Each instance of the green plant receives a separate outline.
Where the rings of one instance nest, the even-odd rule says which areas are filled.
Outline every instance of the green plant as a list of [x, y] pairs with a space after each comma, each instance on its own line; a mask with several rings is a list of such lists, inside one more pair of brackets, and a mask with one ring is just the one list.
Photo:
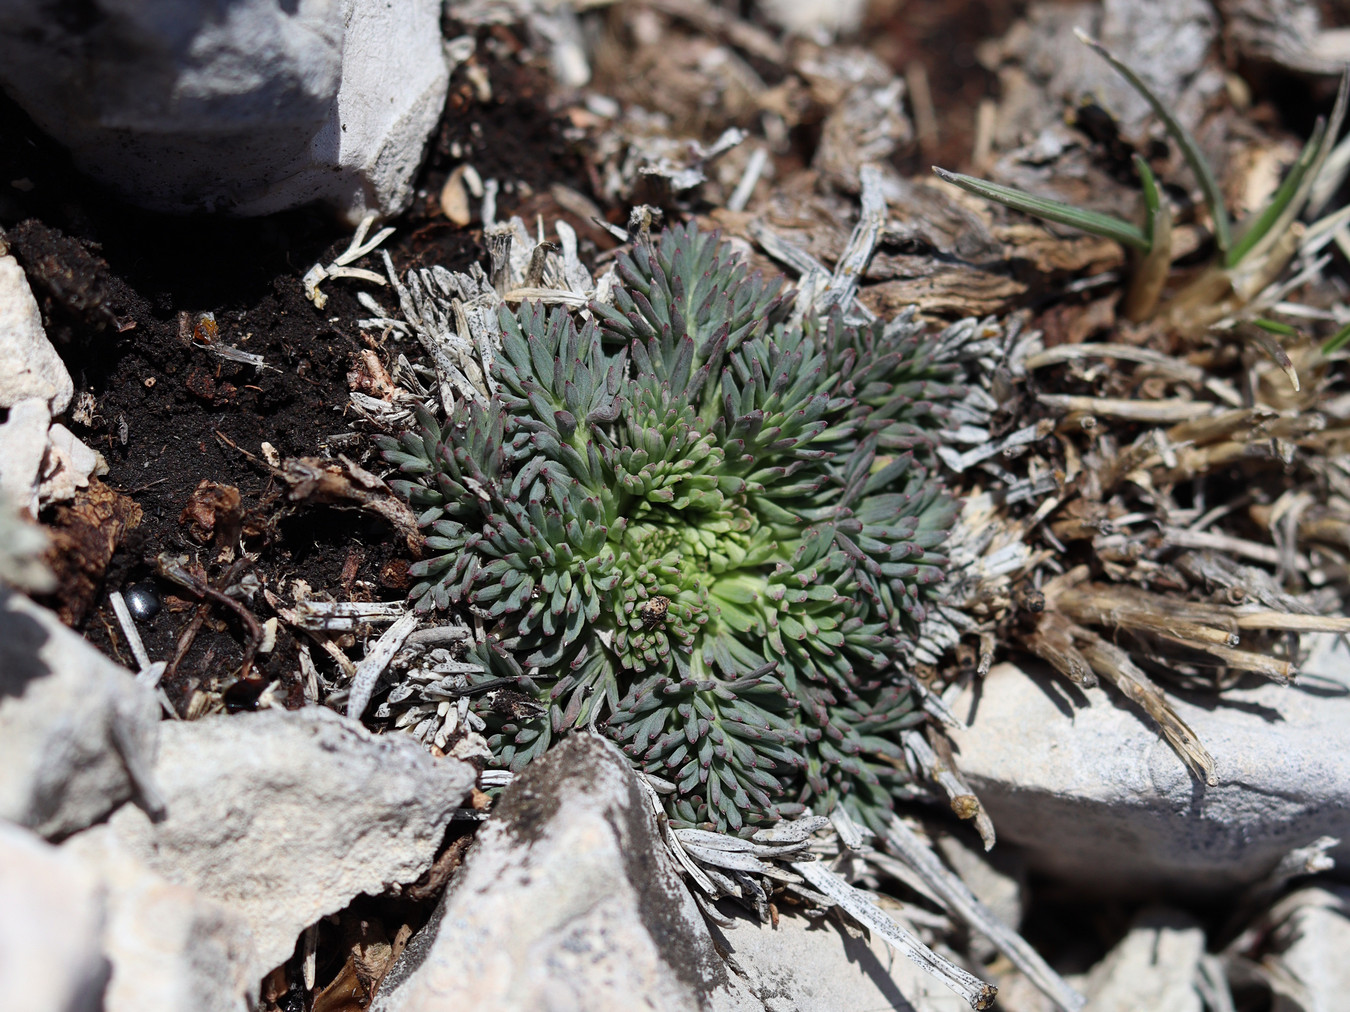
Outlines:
[[[1234, 228], [1214, 172], [1190, 133], [1127, 64], [1079, 31], [1078, 38], [1111, 65], [1144, 98], [1178, 146], [1198, 182], [1209, 213], [1217, 255], [1212, 268], [1171, 301], [1182, 314], [1200, 314], [1192, 322], [1202, 328], [1237, 308], [1283, 270], [1293, 252], [1289, 229], [1308, 201], [1308, 196], [1338, 134], [1346, 112], [1350, 75], [1343, 78], [1329, 123], [1320, 117], [1301, 153], [1268, 205]], [[1119, 242], [1130, 250], [1136, 264], [1123, 307], [1128, 318], [1139, 321], [1154, 314], [1172, 259], [1170, 212], [1147, 162], [1136, 154], [1133, 159], [1141, 183], [1142, 227], [1111, 216], [1035, 196], [1007, 186], [934, 167], [939, 177], [979, 196], [1039, 217]]]
[[738, 831], [810, 808], [823, 813], [842, 803], [854, 817], [882, 826], [894, 786], [909, 777], [898, 731], [924, 719], [897, 666], [902, 649], [945, 573], [940, 547], [957, 513], [956, 503], [927, 469], [948, 400], [962, 396], [957, 365], [935, 361], [931, 345], [907, 327], [846, 325], [838, 312], [792, 321], [776, 281], [751, 276], [724, 245], [690, 227], [673, 229], [621, 259], [614, 306], [594, 304], [580, 329], [570, 314], [526, 303], [516, 315], [503, 308], [493, 396], [461, 403], [443, 426], [423, 412], [417, 430], [383, 442], [385, 457], [408, 477], [396, 485], [420, 513], [431, 555], [414, 566], [416, 608], [472, 607], [489, 623], [475, 686], [510, 686], [479, 706], [498, 762], [519, 769], [571, 728], [595, 724], [620, 744], [639, 768], [674, 783], [667, 805], [675, 824]]

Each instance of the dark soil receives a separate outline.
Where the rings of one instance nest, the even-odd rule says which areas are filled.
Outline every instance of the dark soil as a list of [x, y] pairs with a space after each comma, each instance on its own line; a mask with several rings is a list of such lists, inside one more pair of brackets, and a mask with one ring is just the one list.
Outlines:
[[[91, 641], [134, 667], [106, 594], [148, 582], [167, 605], [139, 628], [151, 658], [168, 660], [199, 605], [190, 594], [154, 576], [159, 554], [191, 555], [217, 580], [228, 567], [197, 539], [184, 509], [203, 480], [239, 490], [246, 545], [259, 586], [289, 600], [292, 580], [304, 580], [318, 597], [394, 600], [403, 596], [399, 542], [386, 522], [367, 513], [289, 502], [284, 486], [240, 450], [259, 456], [266, 441], [283, 457], [344, 455], [373, 467], [368, 428], [348, 410], [348, 372], [361, 348], [375, 347], [387, 365], [393, 351], [354, 323], [370, 314], [355, 300], [355, 287], [339, 281], [323, 285], [329, 300], [322, 312], [306, 299], [300, 277], [316, 262], [329, 262], [346, 247], [352, 230], [317, 208], [256, 220], [166, 217], [127, 206], [75, 172], [64, 152], [45, 139], [21, 111], [0, 97], [0, 180], [18, 182], [0, 192], [0, 223], [39, 300], [46, 326], [88, 407], [69, 426], [108, 460], [107, 486], [140, 506], [142, 522], [124, 538], [93, 590], [66, 583], [51, 599]], [[462, 158], [471, 159], [483, 176], [503, 179], [499, 216], [534, 210], [553, 181], [586, 191], [579, 165], [543, 104], [544, 79], [515, 64], [492, 64], [493, 98], [484, 104], [457, 75], [412, 208], [393, 224], [398, 231], [386, 245], [399, 271], [434, 263], [461, 270], [484, 256], [480, 228], [457, 229], [440, 214], [437, 197], [449, 170]], [[197, 686], [226, 688], [229, 705], [248, 707], [264, 687], [278, 679], [288, 705], [302, 705], [295, 642], [282, 626], [275, 649], [259, 657], [247, 681], [235, 684], [248, 635], [229, 610], [213, 606], [166, 688], [181, 713]], [[263, 368], [218, 358], [195, 323], [203, 313], [215, 314], [215, 342], [263, 357]], [[247, 604], [262, 621], [271, 611], [257, 592]], [[378, 256], [359, 265], [383, 272]], [[392, 306], [387, 290], [376, 295]]]

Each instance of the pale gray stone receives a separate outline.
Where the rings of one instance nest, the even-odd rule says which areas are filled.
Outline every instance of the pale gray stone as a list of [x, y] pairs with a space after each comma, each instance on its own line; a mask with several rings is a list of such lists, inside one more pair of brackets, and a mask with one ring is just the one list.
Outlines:
[[[12, 256], [0, 254], [0, 408], [9, 408], [26, 399], [37, 398], [45, 401], [52, 414], [59, 414], [67, 408], [73, 395], [73, 382], [64, 364], [46, 336], [39, 310], [22, 268]], [[7, 44], [0, 40], [0, 52]], [[0, 56], [0, 68], [5, 63]]]
[[1264, 960], [1273, 989], [1272, 1012], [1338, 1012], [1345, 1008], [1350, 989], [1350, 898], [1350, 886], [1328, 884], [1303, 888], [1283, 898], [1270, 912], [1267, 919], [1273, 926], [1267, 936], [1270, 952]]
[[667, 858], [650, 808], [626, 759], [608, 742], [596, 735], [574, 734], [524, 771], [504, 793], [430, 923], [413, 940], [382, 986], [372, 1012], [438, 1012], [451, 1007], [469, 1012], [534, 1012], [539, 1009], [626, 1012], [631, 1009], [696, 1010], [705, 1008], [719, 987], [740, 998], [727, 1008], [760, 1008], [729, 979], [696, 907]]
[[1203, 1012], [1203, 1003], [1195, 985], [1205, 948], [1205, 931], [1188, 915], [1168, 909], [1146, 909], [1137, 916], [1126, 936], [1089, 973], [1084, 989], [1089, 1001], [1088, 1007], [1095, 1012]]
[[[935, 843], [938, 851], [980, 902], [984, 904], [999, 922], [1015, 930], [1020, 927], [1025, 908], [1026, 875], [1024, 861], [1017, 851], [1007, 846], [986, 853], [973, 835], [955, 835], [943, 833], [936, 836]], [[970, 954], [980, 963], [991, 963], [997, 956], [997, 947], [981, 933], [977, 931], [970, 934]]]
[[59, 838], [94, 824], [123, 802], [145, 794], [159, 731], [159, 704], [153, 693], [62, 623], [52, 613], [12, 591], [0, 587], [0, 816], [50, 838]]
[[30, 397], [11, 406], [8, 417], [0, 427], [0, 495], [5, 509], [24, 510], [35, 519], [39, 508], [39, 488], [43, 463], [46, 452], [51, 415], [47, 401], [39, 397]]
[[[1107, 688], [1080, 691], [1042, 668], [999, 665], [954, 707], [958, 716], [971, 718], [969, 730], [953, 732], [958, 764], [992, 818], [1001, 840], [1021, 846], [1031, 866], [1093, 892], [1135, 895], [1142, 890], [1171, 890], [1196, 895], [1222, 893], [1262, 880], [1289, 851], [1327, 835], [1350, 842], [1350, 753], [1345, 746], [1350, 719], [1350, 692], [1344, 683], [1350, 662], [1328, 653], [1306, 664], [1300, 685], [1254, 684], [1212, 694], [1169, 695], [1174, 707], [1216, 759], [1218, 784], [1209, 788], [1196, 780], [1143, 712]], [[1331, 856], [1343, 861], [1348, 850], [1343, 846]]]
[[46, 453], [41, 482], [37, 490], [41, 506], [72, 500], [78, 489], [87, 487], [91, 476], [106, 474], [109, 468], [102, 455], [85, 444], [60, 422], [51, 426], [46, 435]]
[[[898, 1012], [969, 1012], [969, 1006], [940, 982], [886, 944], [875, 932], [865, 939], [851, 937], [830, 918], [816, 925], [802, 917], [783, 915], [777, 928], [740, 916], [732, 929], [721, 929], [718, 938], [746, 976], [741, 982], [765, 1012], [835, 1012], [842, 1009], [894, 1010]], [[740, 997], [720, 990], [713, 995], [713, 1012], [741, 1008]], [[903, 910], [887, 910], [903, 922]]]
[[45, 0], [17, 0], [0, 6], [0, 84], [44, 130], [68, 149], [81, 169], [141, 205], [168, 212], [221, 211], [256, 216], [320, 200], [357, 220], [368, 209], [389, 215], [407, 206], [423, 148], [442, 111], [448, 80], [436, 0], [366, 3], [355, 0], [242, 0], [226, 4], [205, 0], [147, 4], [120, 0], [93, 0], [81, 8], [78, 21], [55, 17]]
[[112, 969], [101, 1007], [106, 1012], [251, 1012], [257, 1003], [260, 975], [251, 933], [245, 916], [185, 886], [176, 884], [153, 872], [121, 842], [113, 829], [105, 824], [74, 836], [61, 846], [62, 855], [97, 876], [99, 887], [106, 897], [108, 916], [102, 948]]
[[453, 759], [434, 760], [414, 739], [401, 734], [378, 736], [331, 710], [314, 707], [296, 711], [271, 710], [164, 724], [156, 776], [167, 806], [167, 818], [155, 824], [136, 808], [124, 807], [109, 820], [108, 829], [119, 848], [171, 883], [189, 887], [243, 917], [253, 933], [253, 975], [259, 978], [290, 956], [300, 932], [324, 916], [342, 909], [360, 893], [379, 894], [391, 883], [412, 883], [431, 865], [453, 810], [461, 804], [477, 777], [473, 766]]
[[0, 821], [0, 981], [4, 982], [4, 1007], [25, 1012], [96, 1012], [103, 1008], [102, 997], [110, 970], [100, 948], [104, 916], [104, 902], [96, 875], [88, 868], [23, 828]]

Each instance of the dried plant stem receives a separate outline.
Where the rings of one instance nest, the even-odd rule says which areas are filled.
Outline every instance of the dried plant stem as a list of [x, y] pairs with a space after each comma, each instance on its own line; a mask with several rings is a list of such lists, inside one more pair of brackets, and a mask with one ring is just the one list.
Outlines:
[[1039, 394], [1038, 399], [1047, 406], [1066, 414], [1090, 415], [1125, 421], [1156, 424], [1171, 424], [1206, 418], [1214, 413], [1215, 405], [1180, 398], [1146, 401], [1057, 394]]
[[861, 892], [851, 886], [818, 861], [796, 861], [790, 866], [814, 887], [827, 896], [858, 923], [878, 932], [884, 940], [927, 972], [936, 977], [974, 1009], [983, 1010], [992, 1006], [997, 990], [931, 950], [917, 938], [898, 924]]
[[1075, 644], [1096, 673], [1111, 683], [1129, 699], [1143, 709], [1154, 721], [1173, 748], [1196, 776], [1209, 786], [1218, 784], [1214, 760], [1195, 734], [1171, 707], [1162, 691], [1131, 659], [1125, 651], [1088, 630], [1079, 628], [1074, 635]]
[[1072, 634], [1073, 624], [1056, 612], [1048, 612], [1043, 615], [1033, 631], [1023, 637], [1023, 645], [1036, 656], [1045, 661], [1076, 685], [1085, 688], [1097, 686], [1098, 679], [1090, 664], [1074, 646]]
[[930, 889], [935, 893], [965, 922], [983, 934], [1003, 953], [1046, 995], [1064, 1012], [1076, 1012], [1085, 1006], [1085, 999], [1057, 974], [1023, 938], [1003, 923], [977, 898], [957, 875], [946, 868], [922, 838], [896, 817], [892, 815], [884, 839], [889, 849], [913, 869]]
[[1239, 628], [1257, 630], [1274, 631], [1341, 634], [1350, 633], [1350, 617], [1296, 614], [1273, 611], [1262, 611], [1238, 614], [1234, 621]]

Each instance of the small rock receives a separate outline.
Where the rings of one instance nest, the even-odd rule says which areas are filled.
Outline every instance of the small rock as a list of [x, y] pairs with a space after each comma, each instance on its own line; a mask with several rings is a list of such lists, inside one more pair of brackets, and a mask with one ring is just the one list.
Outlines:
[[706, 1007], [714, 990], [733, 987], [693, 900], [669, 864], [649, 806], [626, 758], [600, 736], [575, 734], [529, 766], [504, 794], [434, 916], [388, 973], [371, 1012], [438, 1012], [446, 1008], [500, 1012], [533, 1012], [538, 1009], [586, 1009], [592, 1012], [625, 1012], [633, 1008], [692, 1011]]
[[1195, 985], [1205, 948], [1205, 932], [1192, 918], [1177, 911], [1154, 909], [1140, 912], [1127, 934], [1088, 975], [1085, 991], [1092, 1012], [1203, 1012], [1203, 1003]]
[[475, 782], [476, 773], [472, 766], [450, 759], [436, 761], [407, 735], [377, 736], [330, 710], [314, 707], [298, 711], [271, 710], [164, 724], [156, 773], [167, 807], [167, 818], [154, 824], [138, 808], [122, 808], [99, 833], [111, 835], [120, 849], [171, 883], [190, 887], [243, 917], [253, 934], [252, 979], [257, 979], [290, 957], [300, 931], [364, 893], [380, 894], [388, 884], [414, 882], [431, 864], [450, 818]]
[[390, 215], [407, 206], [423, 148], [443, 109], [449, 70], [442, 48], [439, 3], [363, 3], [356, 0], [302, 0], [298, 3], [244, 2], [222, 6], [212, 2], [126, 5], [96, 0], [78, 22], [53, 18], [45, 0], [22, 0], [0, 6], [0, 85], [49, 134], [69, 150], [80, 169], [145, 207], [175, 213], [218, 211], [257, 216], [319, 200], [357, 220], [368, 210]]
[[159, 704], [153, 693], [63, 624], [52, 613], [17, 594], [0, 587], [0, 816], [50, 838], [60, 838], [95, 824], [122, 803], [138, 795], [153, 804], [153, 791], [149, 779], [159, 731]]
[[102, 947], [112, 972], [100, 1006], [106, 1012], [165, 1012], [190, 1009], [194, 1012], [247, 1012], [257, 1006], [259, 976], [252, 937], [245, 917], [185, 886], [172, 883], [149, 869], [119, 841], [115, 832], [104, 824], [77, 835], [62, 845], [61, 854], [96, 875], [107, 900], [108, 916]]
[[26, 511], [35, 519], [39, 508], [39, 488], [50, 420], [49, 404], [41, 398], [32, 397], [12, 405], [7, 419], [0, 427], [0, 489], [3, 493], [6, 508]]
[[1273, 1012], [1334, 1012], [1344, 1008], [1350, 989], [1350, 968], [1345, 957], [1350, 951], [1350, 889], [1343, 885], [1303, 888], [1281, 899], [1271, 910], [1267, 920], [1273, 927], [1266, 938], [1273, 953], [1265, 956], [1266, 976], [1274, 989]]
[[5, 1007], [26, 1012], [96, 1012], [103, 1008], [102, 997], [110, 968], [100, 951], [105, 908], [97, 878], [92, 871], [24, 829], [0, 821], [0, 980], [4, 980]]
[[37, 489], [40, 505], [73, 500], [78, 489], [88, 487], [91, 475], [105, 475], [108, 470], [107, 462], [100, 454], [82, 442], [61, 423], [52, 424], [47, 434], [47, 450], [42, 482]]
[[833, 35], [850, 35], [857, 32], [861, 25], [867, 6], [865, 0], [760, 0], [759, 7], [764, 17], [772, 24], [796, 34], [810, 35], [821, 30]]
[[[1173, 890], [1189, 895], [1215, 895], [1262, 880], [1288, 852], [1326, 835], [1350, 841], [1350, 754], [1345, 747], [1345, 728], [1350, 725], [1350, 693], [1342, 683], [1347, 666], [1341, 661], [1340, 680], [1283, 687], [1268, 683], [1236, 688], [1191, 702], [1173, 694], [1171, 703], [1216, 759], [1218, 784], [1207, 788], [1195, 780], [1149, 719], [1129, 702], [1101, 687], [1081, 692], [1043, 669], [997, 665], [972, 697], [969, 692], [956, 702], [955, 713], [972, 721], [968, 730], [953, 732], [959, 766], [992, 818], [1001, 839], [1021, 846], [1030, 865], [1096, 893], [1136, 895], [1140, 890]], [[1343, 861], [1345, 846], [1331, 855]]]
[[73, 382], [64, 364], [46, 336], [38, 307], [22, 268], [12, 256], [3, 254], [0, 258], [0, 408], [10, 408], [24, 399], [39, 398], [46, 402], [52, 414], [61, 414], [69, 404], [73, 395]]
[[[842, 1009], [890, 1010], [898, 1012], [969, 1012], [969, 1005], [873, 933], [868, 939], [850, 937], [831, 920], [816, 925], [802, 917], [783, 915], [776, 929], [748, 918], [738, 917], [734, 928], [721, 929], [726, 947], [745, 974], [744, 984], [765, 1012], [835, 1012]], [[720, 990], [711, 1002], [714, 1012], [743, 1008]]]

